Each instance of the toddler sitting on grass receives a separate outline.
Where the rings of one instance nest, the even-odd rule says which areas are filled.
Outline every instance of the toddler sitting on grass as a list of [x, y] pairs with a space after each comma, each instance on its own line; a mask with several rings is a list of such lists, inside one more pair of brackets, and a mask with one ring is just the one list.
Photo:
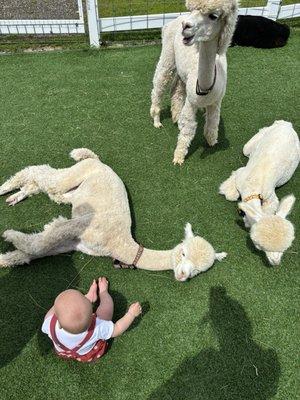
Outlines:
[[[57, 355], [63, 358], [75, 359], [82, 362], [89, 362], [94, 361], [99, 358], [105, 353], [107, 346], [106, 340], [112, 337], [117, 337], [127, 330], [137, 316], [141, 314], [142, 309], [140, 303], [135, 303], [131, 304], [126, 314], [114, 324], [112, 320], [114, 306], [113, 301], [108, 291], [108, 280], [104, 277], [100, 277], [97, 282], [94, 280], [86, 296], [77, 290], [70, 289], [63, 292], [56, 297], [54, 305], [48, 312], [45, 317], [42, 327], [42, 331], [47, 334], [53, 342], [55, 351]], [[98, 297], [99, 292], [100, 304], [94, 314], [92, 304], [96, 302]]]

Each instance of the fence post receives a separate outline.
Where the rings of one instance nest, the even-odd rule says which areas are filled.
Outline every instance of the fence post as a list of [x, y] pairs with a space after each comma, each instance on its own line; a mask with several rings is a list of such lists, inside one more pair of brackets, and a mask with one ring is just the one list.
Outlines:
[[279, 13], [281, 8], [282, 0], [268, 0], [267, 5], [267, 16], [268, 18], [273, 20], [277, 20]]
[[98, 19], [98, 9], [97, 0], [86, 0], [87, 12], [88, 25], [89, 35], [90, 46], [95, 48], [99, 48], [100, 46], [99, 38]]

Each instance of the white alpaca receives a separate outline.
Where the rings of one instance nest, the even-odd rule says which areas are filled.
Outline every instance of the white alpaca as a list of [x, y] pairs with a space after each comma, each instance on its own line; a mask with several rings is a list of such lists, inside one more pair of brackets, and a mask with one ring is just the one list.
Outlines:
[[219, 192], [225, 196], [227, 200], [236, 201], [241, 198], [239, 206], [244, 218], [245, 226], [251, 228], [250, 234], [253, 242], [258, 249], [265, 251], [269, 262], [274, 265], [278, 265], [285, 250], [291, 245], [294, 238], [294, 229], [292, 224], [285, 219], [291, 210], [295, 200], [293, 195], [288, 196], [279, 203], [275, 192], [275, 188], [285, 184], [293, 175], [300, 161], [300, 145], [298, 136], [290, 122], [282, 121], [275, 121], [271, 126], [263, 128], [246, 143], [243, 149], [244, 155], [249, 157], [248, 165], [232, 172], [231, 176], [220, 185]]
[[162, 270], [174, 270], [175, 278], [180, 281], [184, 281], [210, 268], [216, 259], [220, 260], [226, 257], [226, 253], [216, 253], [211, 245], [202, 238], [193, 234], [190, 223], [185, 226], [185, 240], [173, 249], [166, 251], [160, 251], [145, 249], [134, 241], [131, 234], [131, 218], [127, 195], [124, 184], [111, 168], [101, 162], [95, 154], [87, 149], [76, 149], [71, 152], [71, 157], [79, 162], [70, 168], [60, 169], [55, 169], [47, 165], [27, 167], [12, 177], [0, 187], [0, 196], [16, 189], [21, 189], [7, 199], [8, 204], [13, 205], [31, 195], [40, 192], [47, 193], [55, 202], [72, 204], [72, 216], [70, 220], [60, 217], [44, 227], [44, 232], [28, 234], [12, 230], [4, 232], [3, 237], [14, 244], [17, 250], [0, 255], [0, 267], [4, 267], [28, 263], [34, 259], [75, 250], [94, 256], [108, 256], [118, 260], [124, 265], [133, 265], [139, 268], [157, 271]]
[[162, 96], [168, 82], [175, 74], [171, 97], [171, 109], [173, 122], [178, 122], [180, 131], [173, 161], [174, 164], [183, 164], [189, 146], [195, 135], [197, 126], [196, 113], [199, 108], [206, 108], [206, 120], [204, 130], [204, 135], [209, 145], [213, 146], [217, 143], [221, 104], [226, 89], [227, 73], [227, 67], [226, 52], [234, 32], [238, 11], [238, 0], [187, 0], [186, 4], [191, 13], [187, 16], [181, 16], [164, 27], [162, 33], [162, 49], [153, 80], [152, 103], [150, 111], [155, 127], [161, 127], [160, 117]]

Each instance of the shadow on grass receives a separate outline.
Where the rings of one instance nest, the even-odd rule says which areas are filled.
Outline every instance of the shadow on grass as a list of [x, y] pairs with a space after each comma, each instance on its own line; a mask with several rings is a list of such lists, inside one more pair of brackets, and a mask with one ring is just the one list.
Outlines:
[[[209, 147], [203, 134], [204, 130], [205, 118], [205, 114], [197, 112], [197, 118], [198, 124], [196, 134], [192, 142], [187, 155], [186, 159], [190, 158], [200, 147], [204, 148], [199, 158], [203, 159], [217, 152], [225, 150], [229, 147], [230, 144], [227, 138], [226, 139], [224, 122], [222, 116], [221, 116], [219, 125], [219, 129], [218, 142], [214, 147]], [[170, 108], [164, 108], [161, 113], [161, 121], [171, 118], [171, 113]]]
[[184, 361], [177, 369], [173, 376], [163, 385], [150, 395], [149, 400], [180, 400], [184, 399], [195, 400], [265, 400], [270, 399], [276, 394], [280, 372], [280, 365], [276, 352], [272, 349], [265, 350], [253, 340], [251, 324], [243, 308], [238, 302], [227, 295], [225, 289], [221, 287], [213, 287], [210, 293], [209, 312], [202, 322], [209, 322], [219, 343], [218, 348], [210, 348], [202, 350], [199, 354]]
[[219, 127], [218, 142], [215, 146], [211, 147], [207, 144], [206, 140], [203, 134], [204, 130], [205, 118], [204, 113], [199, 117], [198, 115], [198, 122], [197, 131], [195, 137], [192, 142], [187, 155], [186, 158], [187, 159], [190, 157], [201, 147], [203, 148], [200, 158], [203, 159], [217, 152], [225, 150], [229, 147], [230, 144], [227, 138], [226, 139], [224, 122], [222, 116], [220, 119]]
[[[73, 265], [71, 255], [64, 255], [62, 256], [50, 257], [34, 262], [30, 266], [22, 267], [14, 267], [5, 275], [0, 278], [0, 291], [1, 295], [0, 300], [1, 307], [0, 328], [1, 335], [0, 348], [0, 368], [6, 365], [18, 356], [36, 333], [40, 331], [45, 314], [52, 305], [55, 298], [60, 292], [66, 289], [71, 281], [73, 287], [78, 285], [78, 280], [77, 271]], [[51, 344], [47, 337], [41, 333], [38, 337], [39, 345], [42, 353], [47, 353], [51, 348]]]

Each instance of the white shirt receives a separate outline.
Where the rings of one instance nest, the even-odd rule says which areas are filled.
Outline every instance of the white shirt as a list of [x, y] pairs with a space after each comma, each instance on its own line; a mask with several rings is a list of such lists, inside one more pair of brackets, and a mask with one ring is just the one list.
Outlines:
[[[93, 334], [89, 340], [78, 350], [78, 354], [83, 355], [89, 352], [94, 346], [97, 341], [101, 339], [104, 340], [108, 340], [112, 335], [114, 327], [114, 323], [111, 321], [102, 320], [97, 317], [95, 327]], [[73, 334], [68, 332], [59, 326], [58, 320], [55, 326], [55, 330], [57, 338], [61, 343], [69, 349], [73, 349], [83, 340], [87, 333], [87, 331], [79, 334]], [[50, 332], [50, 322], [52, 318], [52, 315], [47, 318], [44, 321], [41, 329], [43, 333], [47, 334], [52, 341], [52, 339]], [[57, 351], [61, 351], [63, 349], [59, 349], [53, 341], [55, 347]]]

